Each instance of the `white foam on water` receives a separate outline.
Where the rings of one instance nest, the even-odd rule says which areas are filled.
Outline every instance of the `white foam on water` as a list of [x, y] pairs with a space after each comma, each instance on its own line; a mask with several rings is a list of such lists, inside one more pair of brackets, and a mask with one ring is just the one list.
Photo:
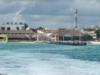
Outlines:
[[62, 55], [55, 54], [39, 53], [20, 53], [10, 54], [9, 52], [9, 54], [5, 56], [5, 55], [0, 58], [0, 73], [4, 74], [13, 75], [100, 75], [100, 63], [98, 62], [85, 61], [81, 60], [73, 59], [66, 57]]

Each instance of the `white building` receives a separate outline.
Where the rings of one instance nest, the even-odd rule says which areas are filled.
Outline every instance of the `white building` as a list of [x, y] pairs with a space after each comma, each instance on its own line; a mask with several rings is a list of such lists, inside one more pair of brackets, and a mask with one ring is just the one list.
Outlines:
[[6, 22], [8, 23], [4, 23], [0, 25], [0, 30], [3, 31], [13, 31], [24, 30], [29, 26], [25, 23], [19, 22], [20, 23], [14, 22], [16, 23], [10, 22]]

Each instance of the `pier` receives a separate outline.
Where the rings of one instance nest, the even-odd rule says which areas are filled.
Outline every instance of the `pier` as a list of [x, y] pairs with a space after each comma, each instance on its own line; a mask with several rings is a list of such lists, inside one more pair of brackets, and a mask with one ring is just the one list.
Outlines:
[[64, 45], [69, 45], [78, 46], [82, 46], [87, 45], [87, 42], [83, 41], [52, 41], [49, 43], [53, 44], [57, 44], [61, 45], [59, 44]]

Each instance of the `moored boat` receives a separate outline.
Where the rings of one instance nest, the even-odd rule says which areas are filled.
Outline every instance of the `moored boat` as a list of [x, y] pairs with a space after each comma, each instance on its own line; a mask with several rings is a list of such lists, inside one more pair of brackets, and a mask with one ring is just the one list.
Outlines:
[[89, 41], [88, 44], [96, 45], [100, 45], [100, 41]]

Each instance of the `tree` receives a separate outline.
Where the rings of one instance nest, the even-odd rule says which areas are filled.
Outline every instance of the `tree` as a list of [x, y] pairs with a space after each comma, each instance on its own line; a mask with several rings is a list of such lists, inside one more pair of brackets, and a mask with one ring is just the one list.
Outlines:
[[97, 38], [100, 38], [100, 29], [98, 30], [95, 31], [95, 32], [97, 36]]
[[46, 29], [42, 27], [38, 27], [37, 30], [43, 30]]

